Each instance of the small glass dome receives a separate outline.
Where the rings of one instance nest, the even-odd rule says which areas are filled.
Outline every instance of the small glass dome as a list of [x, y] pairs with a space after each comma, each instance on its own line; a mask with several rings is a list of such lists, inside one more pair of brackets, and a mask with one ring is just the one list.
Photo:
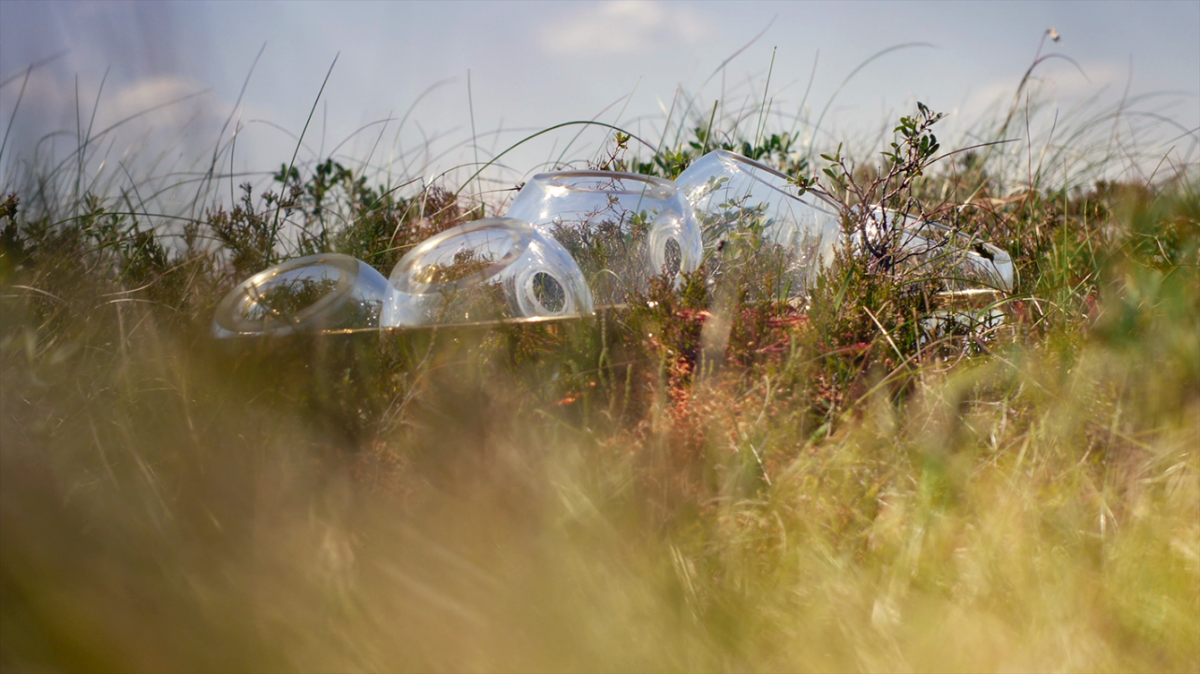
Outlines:
[[750, 286], [757, 294], [783, 299], [803, 296], [821, 268], [831, 264], [840, 238], [840, 219], [836, 207], [811, 191], [802, 198], [787, 176], [763, 164], [724, 150], [717, 150], [703, 156], [691, 164], [675, 181], [683, 197], [692, 207], [700, 224], [710, 283], [732, 274], [734, 284]]
[[564, 171], [535, 175], [527, 182], [508, 209], [507, 215], [530, 223], [537, 230], [561, 243], [580, 265], [597, 302], [602, 305], [623, 303], [628, 292], [646, 288], [649, 278], [664, 273], [678, 282], [681, 274], [698, 269], [702, 258], [702, 242], [691, 210], [670, 181], [637, 174], [602, 171]]
[[336, 329], [380, 327], [384, 308], [393, 303], [393, 290], [384, 277], [372, 267], [348, 255], [327, 253], [292, 259], [254, 275], [234, 288], [218, 305], [214, 319], [214, 334], [220, 337], [244, 335], [263, 335], [278, 336], [292, 333]]
[[393, 325], [425, 325], [492, 321], [513, 318], [585, 315], [593, 312], [592, 296], [577, 264], [559, 243], [540, 234], [527, 223], [509, 217], [474, 221], [442, 232], [419, 244], [399, 261], [389, 279], [396, 292], [395, 299], [384, 311], [384, 322]]

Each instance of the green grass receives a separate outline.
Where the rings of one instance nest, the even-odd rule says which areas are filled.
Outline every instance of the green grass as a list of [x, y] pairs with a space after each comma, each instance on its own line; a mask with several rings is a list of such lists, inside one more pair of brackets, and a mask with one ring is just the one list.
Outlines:
[[[1200, 189], [1194, 165], [1177, 166], [1153, 180], [1094, 182], [1099, 170], [1128, 156], [1098, 145], [1087, 121], [1062, 133], [1078, 167], [1054, 179], [1011, 170], [1011, 155], [981, 151], [949, 157], [906, 173], [902, 198], [1011, 252], [1020, 274], [1016, 290], [996, 300], [1009, 321], [996, 331], [922, 340], [919, 320], [938, 308], [932, 285], [848, 256], [821, 278], [808, 313], [745, 292], [712, 317], [701, 277], [631, 297], [630, 308], [584, 320], [520, 326], [303, 336], [263, 341], [217, 342], [208, 337], [213, 307], [232, 284], [284, 257], [322, 250], [348, 251], [386, 273], [405, 250], [433, 232], [495, 210], [439, 187], [375, 183], [334, 160], [280, 171], [269, 188], [246, 185], [235, 204], [205, 192], [194, 215], [173, 222], [134, 181], [76, 195], [75, 162], [24, 174], [0, 216], [0, 664], [5, 671], [928, 670], [1197, 671], [1200, 667]], [[820, 174], [785, 130], [744, 134], [714, 109], [684, 122], [653, 156], [638, 155], [621, 133], [594, 164], [671, 177], [706, 149], [728, 146], [797, 175]], [[862, 154], [829, 178], [868, 188], [891, 167]], [[728, 324], [727, 349], [713, 335]]]

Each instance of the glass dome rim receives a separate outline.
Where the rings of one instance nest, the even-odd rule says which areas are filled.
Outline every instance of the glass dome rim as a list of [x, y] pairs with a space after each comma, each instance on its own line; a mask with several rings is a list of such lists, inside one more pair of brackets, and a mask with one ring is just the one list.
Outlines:
[[[812, 204], [798, 195], [787, 192], [782, 188], [769, 182], [752, 172], [747, 171], [737, 168], [752, 179], [785, 196], [833, 215], [837, 215], [837, 210], [827, 210], [827, 208], [837, 209], [837, 204], [824, 191], [819, 189], [810, 188], [806, 191], [818, 197], [822, 204]], [[746, 156], [723, 149], [714, 150], [709, 154], [716, 155], [721, 163], [728, 165], [744, 164], [763, 171], [780, 178], [785, 181], [790, 181], [789, 177], [780, 171]], [[705, 157], [701, 157], [698, 161]]]
[[[273, 334], [304, 330], [321, 317], [335, 311], [348, 301], [359, 276], [361, 262], [352, 256], [341, 253], [318, 253], [287, 260], [255, 274], [239, 284], [225, 296], [217, 306], [214, 320], [221, 328], [239, 334]], [[258, 319], [247, 319], [242, 313], [246, 307], [258, 301], [247, 291], [255, 285], [260, 286], [295, 269], [324, 265], [340, 271], [335, 288], [310, 305], [292, 314], [290, 323], [268, 315]]]
[[[480, 283], [496, 275], [512, 265], [526, 253], [537, 236], [537, 230], [526, 221], [514, 218], [503, 217], [479, 219], [444, 230], [424, 240], [403, 256], [397, 263], [388, 279], [389, 283], [396, 291], [409, 295], [428, 295], [456, 290], [462, 290]], [[412, 264], [423, 255], [448, 240], [471, 233], [486, 230], [503, 231], [513, 238], [513, 245], [500, 260], [490, 263], [483, 269], [459, 279], [438, 283], [420, 283], [409, 280]]]
[[[639, 181], [667, 191], [666, 198], [671, 198], [679, 192], [679, 186], [674, 182], [666, 179], [639, 173], [608, 171], [592, 169], [577, 169], [573, 170], [546, 172], [536, 174], [530, 178], [529, 182], [537, 181], [544, 183], [554, 178], [573, 177], [589, 177], [613, 179], [626, 179]], [[639, 195], [645, 192], [634, 190], [589, 190], [588, 191], [598, 193]]]

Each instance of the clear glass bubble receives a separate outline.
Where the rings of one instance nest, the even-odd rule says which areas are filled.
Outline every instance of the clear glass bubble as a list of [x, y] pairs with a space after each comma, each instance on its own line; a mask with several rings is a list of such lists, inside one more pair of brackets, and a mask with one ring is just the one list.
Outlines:
[[219, 337], [258, 335], [279, 336], [299, 332], [313, 332], [325, 330], [381, 327], [383, 310], [393, 302], [394, 291], [386, 279], [372, 267], [348, 255], [328, 253], [292, 259], [256, 274], [233, 289], [218, 305], [214, 319], [213, 333]]
[[760, 163], [723, 149], [708, 153], [692, 163], [675, 181], [682, 195], [692, 207], [699, 222], [710, 283], [732, 275], [731, 282], [749, 286], [756, 294], [784, 299], [802, 297], [820, 269], [831, 264], [840, 238], [840, 219], [836, 207], [811, 192], [802, 197], [786, 175]]
[[562, 244], [579, 264], [598, 305], [622, 304], [630, 291], [645, 289], [651, 277], [664, 273], [677, 283], [681, 274], [699, 269], [702, 256], [702, 240], [690, 209], [671, 182], [648, 176], [608, 171], [566, 171], [536, 175], [527, 182], [507, 211], [507, 216], [528, 222], [537, 230]]
[[419, 244], [398, 262], [389, 279], [396, 292], [395, 301], [385, 308], [383, 320], [387, 324], [405, 326], [484, 322], [515, 318], [575, 316], [593, 314], [593, 300], [580, 268], [559, 243], [539, 233], [525, 222], [509, 218], [476, 220], [444, 231]]
[[862, 230], [854, 233], [852, 240], [856, 246], [863, 246], [863, 235], [872, 245], [879, 246], [885, 242], [889, 232], [895, 237], [893, 241], [897, 251], [893, 263], [899, 268], [940, 282], [948, 293], [968, 293], [984, 290], [1010, 293], [1015, 287], [1015, 268], [1009, 253], [972, 235], [931, 220], [923, 219], [876, 207], [871, 209]]

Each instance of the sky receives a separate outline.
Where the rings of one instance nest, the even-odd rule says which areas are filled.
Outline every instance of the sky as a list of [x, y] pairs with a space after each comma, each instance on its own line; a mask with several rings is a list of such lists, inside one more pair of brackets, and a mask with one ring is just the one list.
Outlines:
[[[844, 141], [871, 144], [920, 101], [950, 115], [939, 127], [943, 139], [967, 145], [985, 122], [1007, 114], [1018, 85], [1037, 54], [1052, 55], [1036, 67], [1027, 90], [1034, 121], [1009, 135], [1061, 133], [1125, 99], [1131, 114], [1105, 132], [1110, 137], [1152, 139], [1160, 158], [1173, 151], [1171, 162], [1197, 163], [1200, 116], [1200, 2], [679, 2], [615, 0], [600, 2], [31, 2], [0, 0], [0, 124], [7, 132], [0, 173], [77, 148], [80, 138], [137, 115], [91, 143], [88, 173], [184, 171], [208, 165], [218, 147], [221, 167], [260, 183], [298, 150], [300, 164], [331, 156], [383, 180], [465, 178], [463, 166], [487, 161], [528, 135], [568, 121], [594, 120], [622, 127], [653, 146], [661, 143], [665, 119], [699, 124], [719, 101], [718, 130], [756, 128], [765, 109], [767, 130], [795, 130], [821, 151]], [[591, 159], [604, 150], [608, 129], [569, 125], [531, 140], [502, 156], [486, 174], [495, 184], [516, 183], [535, 172]]]

